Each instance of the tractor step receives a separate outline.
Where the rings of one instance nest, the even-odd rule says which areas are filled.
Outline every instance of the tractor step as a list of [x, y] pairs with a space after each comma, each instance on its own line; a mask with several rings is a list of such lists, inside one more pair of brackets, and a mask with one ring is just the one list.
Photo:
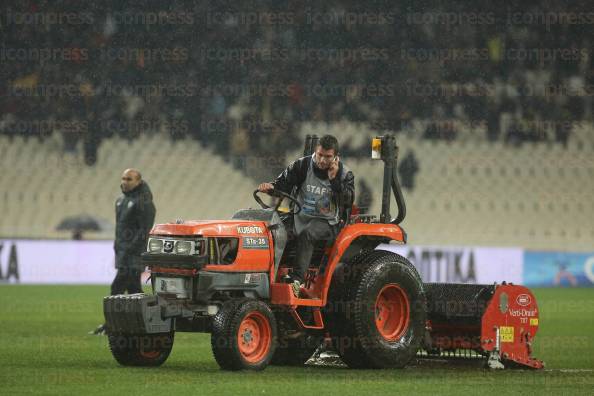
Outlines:
[[271, 298], [271, 304], [276, 305], [286, 305], [294, 307], [297, 306], [304, 306], [319, 307], [323, 306], [321, 298], [299, 298], [294, 296], [292, 289], [291, 284], [285, 283], [275, 283], [271, 284], [271, 288], [270, 292]]
[[313, 324], [305, 324], [296, 308], [292, 307], [290, 310], [291, 315], [302, 329], [316, 330], [320, 330], [324, 329], [324, 324], [322, 316], [320, 309], [316, 307], [312, 309], [313, 319]]

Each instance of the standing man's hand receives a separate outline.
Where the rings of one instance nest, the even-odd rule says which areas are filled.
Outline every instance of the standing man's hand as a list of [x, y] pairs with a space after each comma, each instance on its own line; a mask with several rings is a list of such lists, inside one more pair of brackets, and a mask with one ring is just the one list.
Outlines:
[[339, 168], [339, 158], [340, 157], [336, 156], [329, 166], [328, 171], [328, 176], [329, 180], [333, 180], [336, 176], [338, 172]]
[[274, 186], [270, 183], [261, 183], [258, 187], [258, 191], [263, 192], [268, 192], [274, 189]]

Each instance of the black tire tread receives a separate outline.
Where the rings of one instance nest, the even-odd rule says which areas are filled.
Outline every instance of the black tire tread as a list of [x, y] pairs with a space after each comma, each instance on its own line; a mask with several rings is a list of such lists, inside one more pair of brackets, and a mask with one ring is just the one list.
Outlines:
[[[351, 368], [364, 368], [370, 365], [366, 355], [362, 350], [350, 348], [348, 352], [342, 347], [342, 343], [353, 340], [355, 336], [352, 322], [349, 318], [350, 314], [349, 310], [350, 306], [349, 301], [352, 301], [353, 284], [353, 280], [357, 278], [357, 274], [362, 270], [365, 264], [369, 262], [369, 257], [374, 251], [363, 251], [350, 259], [342, 268], [342, 272], [337, 277], [333, 277], [329, 299], [333, 305], [332, 311], [327, 314], [328, 319], [328, 328], [331, 335], [334, 349], [336, 349], [344, 363]], [[346, 309], [339, 309], [342, 307]]]
[[[388, 251], [375, 250], [373, 251], [365, 251], [353, 257], [344, 268], [343, 279], [333, 283], [330, 298], [336, 307], [345, 307], [341, 310], [337, 309], [330, 313], [329, 330], [332, 336], [335, 348], [345, 363], [352, 368], [368, 368], [403, 367], [414, 355], [422, 336], [417, 338], [398, 362], [387, 363], [379, 359], [365, 329], [365, 324], [360, 314], [361, 304], [365, 300], [366, 287], [377, 274], [378, 267], [395, 264], [405, 271], [409, 273], [420, 293], [421, 299], [424, 299], [423, 283], [417, 271], [404, 257]], [[424, 309], [422, 310], [422, 320], [424, 325]], [[351, 343], [347, 347], [343, 344], [347, 341]]]
[[[245, 369], [260, 370], [265, 368], [269, 363], [274, 353], [276, 341], [276, 322], [273, 314], [269, 306], [262, 301], [247, 298], [226, 301], [220, 310], [215, 316], [212, 323], [211, 344], [213, 355], [217, 363], [222, 369], [235, 371]], [[260, 363], [256, 365], [245, 362], [241, 357], [237, 343], [237, 333], [239, 324], [247, 312], [251, 312], [257, 310], [266, 314], [270, 322], [272, 334], [272, 344], [267, 357]]]

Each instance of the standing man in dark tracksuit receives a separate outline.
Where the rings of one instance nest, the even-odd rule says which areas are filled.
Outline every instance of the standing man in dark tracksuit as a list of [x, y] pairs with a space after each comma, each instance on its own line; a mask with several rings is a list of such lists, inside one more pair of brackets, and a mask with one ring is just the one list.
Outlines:
[[258, 186], [258, 191], [267, 192], [273, 189], [277, 189], [286, 193], [292, 193], [293, 187], [297, 189], [297, 200], [302, 206], [301, 212], [294, 216], [295, 232], [297, 236], [297, 248], [294, 269], [292, 278], [293, 282], [292, 286], [294, 294], [298, 297], [312, 256], [315, 242], [321, 240], [333, 240], [337, 236], [340, 222], [344, 217], [345, 210], [350, 208], [354, 200], [355, 189], [353, 173], [338, 158], [339, 147], [337, 139], [331, 135], [321, 137], [312, 156], [302, 157], [291, 164], [271, 183], [263, 183]]
[[116, 201], [115, 207], [116, 215], [116, 233], [114, 245], [117, 273], [111, 287], [111, 295], [123, 294], [126, 290], [129, 294], [142, 292], [140, 277], [144, 269], [140, 261], [140, 254], [145, 251], [149, 232], [153, 225], [156, 212], [151, 191], [147, 183], [143, 180], [139, 171], [134, 169], [127, 169], [122, 173], [121, 184], [121, 189], [123, 193]]
[[[144, 269], [140, 260], [140, 254], [145, 251], [149, 232], [153, 225], [156, 212], [151, 191], [148, 185], [143, 179], [139, 171], [135, 169], [126, 169], [123, 173], [121, 179], [121, 189], [123, 194], [117, 198], [115, 205], [116, 221], [115, 242], [114, 240], [115, 262], [117, 273], [111, 285], [111, 295], [122, 294], [126, 292], [130, 294], [142, 292], [141, 281], [141, 275]], [[104, 331], [104, 326], [100, 325], [93, 333], [101, 335]]]

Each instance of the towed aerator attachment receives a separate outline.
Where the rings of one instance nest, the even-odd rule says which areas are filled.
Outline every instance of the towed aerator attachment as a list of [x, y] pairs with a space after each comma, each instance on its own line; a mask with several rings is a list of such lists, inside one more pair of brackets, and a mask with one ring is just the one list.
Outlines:
[[519, 365], [537, 369], [543, 368], [545, 363], [532, 357], [532, 341], [538, 329], [539, 319], [537, 303], [532, 293], [526, 287], [504, 283], [500, 285], [481, 285], [425, 283], [428, 306], [428, 316], [427, 331], [420, 357], [486, 357], [489, 368], [504, 368], [504, 364]]

